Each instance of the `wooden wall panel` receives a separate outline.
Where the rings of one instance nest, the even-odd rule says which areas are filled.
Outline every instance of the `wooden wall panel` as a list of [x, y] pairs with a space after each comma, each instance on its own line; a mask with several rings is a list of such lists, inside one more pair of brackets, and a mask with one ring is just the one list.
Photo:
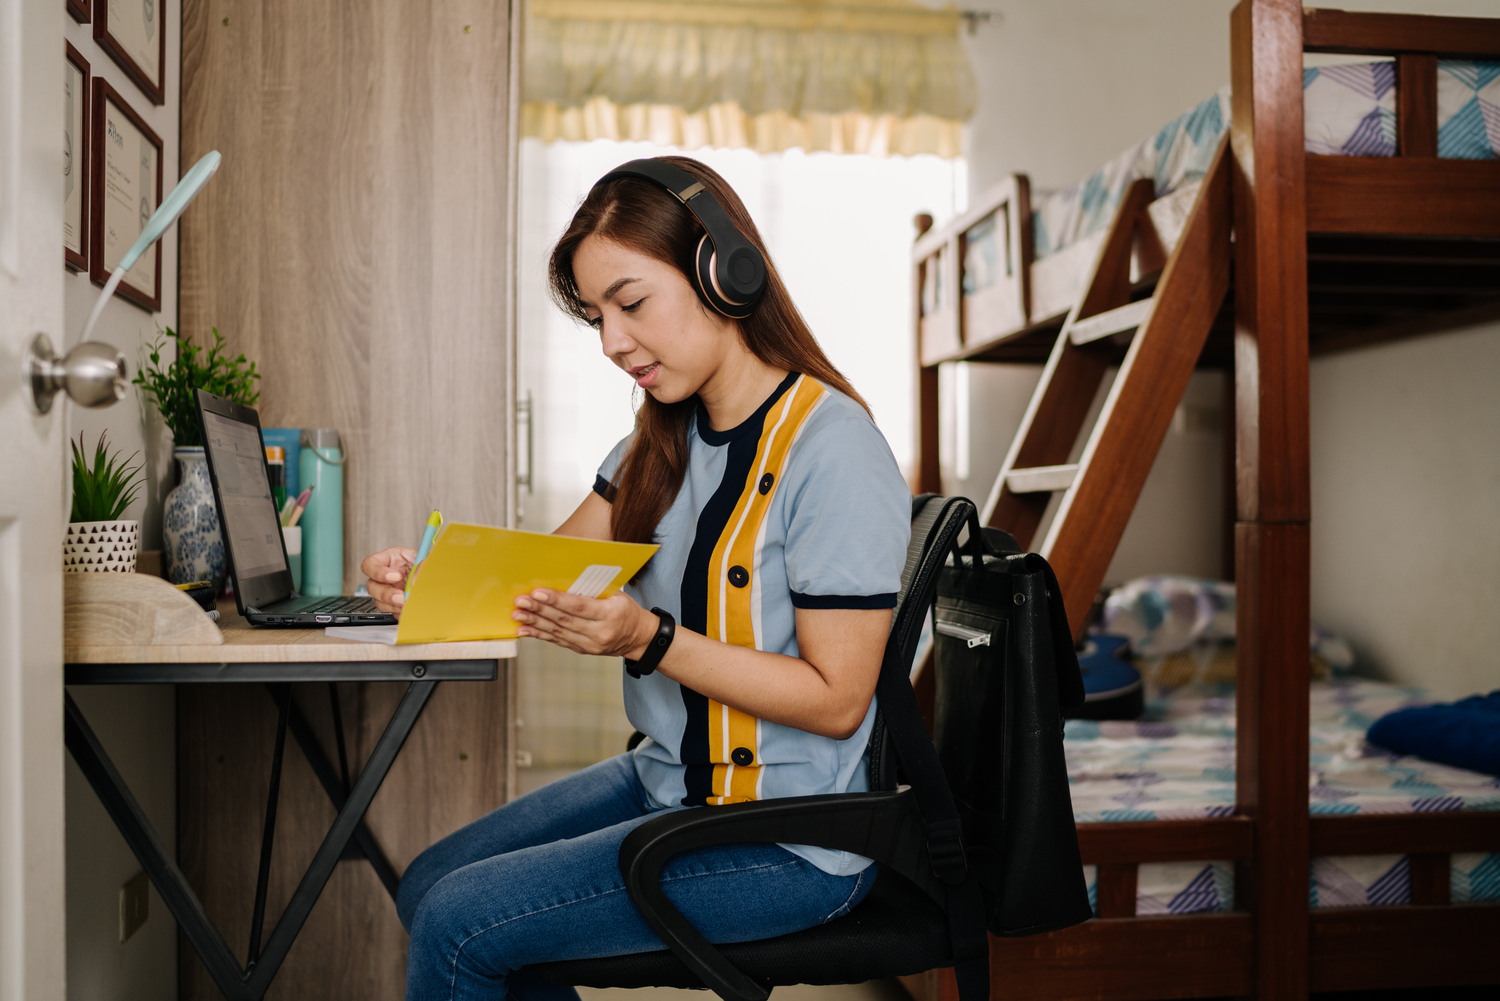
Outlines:
[[[182, 221], [180, 325], [198, 338], [215, 325], [264, 372], [260, 413], [266, 426], [334, 426], [345, 441], [345, 584], [352, 589], [362, 555], [392, 544], [412, 545], [433, 506], [453, 518], [506, 525], [513, 480], [508, 471], [513, 347], [510, 340], [513, 162], [513, 46], [508, 5], [468, 0], [378, 0], [351, 6], [324, 0], [269, 0], [248, 6], [183, 0], [182, 155], [185, 163], [217, 148], [224, 166]], [[245, 949], [275, 717], [271, 700], [259, 686], [183, 687], [179, 710], [179, 816], [181, 865], [236, 952]], [[497, 683], [441, 685], [370, 810], [370, 825], [399, 873], [424, 846], [505, 801], [514, 724], [508, 664]], [[364, 861], [342, 861], [272, 988], [270, 998], [362, 999], [402, 995], [407, 940], [384, 889]], [[334, 814], [299, 750], [288, 748], [268, 917], [274, 921]], [[346, 685], [344, 709], [355, 761], [363, 760], [399, 697], [399, 685]], [[193, 951], [181, 949], [181, 997], [217, 998]], [[326, 688], [299, 692], [331, 755]]]
[[325, 1], [272, 0], [231, 11], [203, 0], [185, 0], [182, 135], [184, 163], [216, 148], [225, 156], [218, 175], [182, 222], [181, 324], [197, 337], [214, 325], [261, 367], [261, 420], [268, 426], [335, 426], [346, 443], [346, 585], [353, 587], [360, 557], [384, 546], [414, 543], [430, 509], [439, 506], [450, 518], [505, 524], [510, 348], [507, 342], [509, 130], [507, 13], [505, 5], [466, 0], [383, 0], [351, 8]]

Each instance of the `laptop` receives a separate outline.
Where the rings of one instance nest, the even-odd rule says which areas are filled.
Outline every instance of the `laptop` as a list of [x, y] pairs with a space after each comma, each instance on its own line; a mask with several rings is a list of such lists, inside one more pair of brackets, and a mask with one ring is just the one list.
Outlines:
[[250, 623], [263, 626], [310, 627], [329, 625], [394, 625], [398, 619], [378, 610], [370, 597], [312, 597], [295, 594], [274, 497], [271, 490], [257, 411], [198, 389], [195, 396], [212, 486], [228, 557], [239, 613]]

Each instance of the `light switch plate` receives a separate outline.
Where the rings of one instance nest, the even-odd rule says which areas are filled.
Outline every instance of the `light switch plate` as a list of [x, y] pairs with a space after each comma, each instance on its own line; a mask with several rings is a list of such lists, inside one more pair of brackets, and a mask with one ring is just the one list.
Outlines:
[[121, 887], [119, 893], [119, 941], [124, 944], [148, 919], [149, 898], [149, 880], [143, 869]]

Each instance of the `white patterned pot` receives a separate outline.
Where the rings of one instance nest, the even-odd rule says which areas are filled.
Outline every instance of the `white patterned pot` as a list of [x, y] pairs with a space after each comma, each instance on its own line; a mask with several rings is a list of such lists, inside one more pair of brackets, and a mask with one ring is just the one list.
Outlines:
[[139, 545], [139, 522], [134, 520], [74, 522], [68, 524], [63, 547], [65, 572], [130, 573], [135, 571]]
[[226, 556], [203, 447], [180, 447], [173, 450], [181, 468], [180, 484], [166, 496], [163, 508], [163, 559], [168, 580], [175, 584], [210, 580], [217, 589], [223, 583], [226, 573]]

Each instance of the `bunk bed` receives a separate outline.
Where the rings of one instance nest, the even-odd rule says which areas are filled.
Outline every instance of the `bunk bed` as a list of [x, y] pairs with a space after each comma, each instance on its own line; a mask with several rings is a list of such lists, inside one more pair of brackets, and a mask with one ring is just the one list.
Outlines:
[[[1372, 813], [1309, 811], [1310, 705], [1343, 695], [1313, 687], [1309, 674], [1309, 357], [1500, 317], [1500, 163], [1484, 105], [1454, 108], [1455, 85], [1479, 92], [1500, 74], [1500, 21], [1303, 9], [1295, 0], [1243, 0], [1230, 15], [1231, 87], [1071, 192], [1035, 198], [1024, 175], [1010, 177], [952, 223], [920, 235], [914, 248], [919, 431], [916, 488], [939, 493], [937, 364], [956, 360], [1040, 363], [1043, 379], [984, 507], [984, 517], [1050, 558], [1073, 623], [1082, 624], [1192, 370], [1208, 366], [1230, 372], [1234, 402], [1225, 435], [1234, 443], [1236, 648], [1231, 732], [1218, 746], [1231, 759], [1233, 791], [1224, 809], [1189, 818], [1079, 823], [1080, 845], [1096, 882], [1097, 918], [1075, 928], [1027, 938], [991, 940], [993, 996], [1014, 999], [1211, 997], [1305, 998], [1308, 992], [1497, 983], [1492, 944], [1500, 938], [1500, 903], [1454, 903], [1451, 874], [1455, 854], [1500, 852], [1500, 803], [1484, 796], [1418, 813], [1411, 799]], [[1314, 908], [1319, 859], [1405, 856], [1402, 904]], [[1143, 866], [1212, 862], [1232, 910], [1150, 915], [1137, 907]], [[1354, 71], [1370, 74], [1372, 106], [1353, 118], [1321, 115], [1313, 85]], [[904, 980], [918, 1001], [957, 998], [950, 970]], [[1385, 60], [1363, 70], [1304, 69], [1304, 53], [1339, 53]]]

